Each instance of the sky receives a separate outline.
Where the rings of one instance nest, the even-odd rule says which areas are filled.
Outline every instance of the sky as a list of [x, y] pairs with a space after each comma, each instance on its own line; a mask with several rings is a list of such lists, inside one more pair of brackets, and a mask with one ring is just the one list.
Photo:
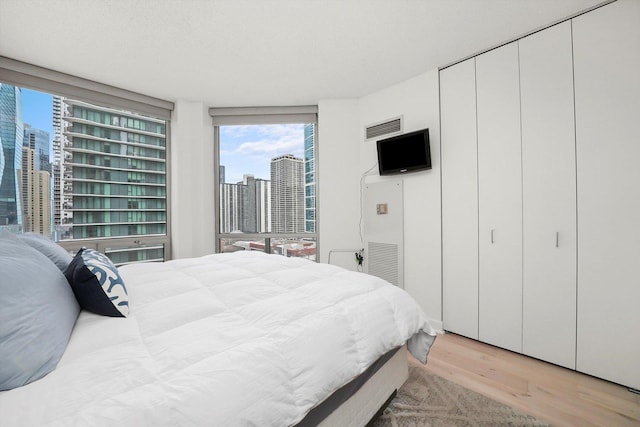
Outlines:
[[52, 123], [53, 119], [52, 114], [52, 95], [23, 88], [22, 92], [23, 122], [28, 124], [35, 128], [49, 132], [51, 139], [53, 136], [53, 128]]
[[220, 164], [225, 166], [225, 183], [235, 183], [243, 180], [243, 174], [252, 174], [257, 178], [270, 179], [270, 163], [271, 159], [280, 155], [291, 154], [300, 158], [304, 158], [304, 124], [279, 124], [275, 125], [220, 126]]
[[22, 88], [22, 100], [23, 122], [30, 125], [34, 128], [43, 130], [49, 133], [49, 155], [52, 162], [53, 156], [52, 140], [53, 138], [53, 118], [52, 114], [53, 109], [52, 100], [53, 96], [50, 94], [39, 92], [24, 88]]

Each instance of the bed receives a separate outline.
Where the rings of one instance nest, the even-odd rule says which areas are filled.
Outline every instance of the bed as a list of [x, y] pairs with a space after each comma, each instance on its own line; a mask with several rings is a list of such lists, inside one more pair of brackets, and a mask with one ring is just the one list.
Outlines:
[[80, 309], [56, 367], [37, 380], [0, 392], [0, 425], [6, 426], [246, 426], [365, 425], [403, 383], [407, 374], [407, 350], [424, 363], [436, 335], [417, 303], [403, 290], [372, 276], [306, 260], [246, 251], [156, 263], [132, 264], [118, 268], [119, 277], [126, 286], [127, 317], [111, 317]]

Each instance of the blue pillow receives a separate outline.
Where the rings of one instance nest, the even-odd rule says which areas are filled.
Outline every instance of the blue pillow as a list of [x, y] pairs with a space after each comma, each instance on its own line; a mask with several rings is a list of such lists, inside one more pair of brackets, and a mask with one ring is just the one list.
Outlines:
[[125, 285], [115, 265], [103, 254], [96, 250], [83, 248], [79, 250], [67, 268], [64, 273], [79, 303], [82, 308], [97, 314], [114, 317], [127, 317], [129, 313], [128, 296]]
[[0, 235], [0, 391], [7, 390], [22, 386], [43, 377], [55, 369], [65, 350], [80, 309], [65, 277], [55, 264], [37, 250], [28, 246], [16, 238]]
[[39, 234], [29, 232], [22, 234], [16, 234], [17, 238], [46, 256], [53, 262], [56, 264], [61, 271], [65, 270], [73, 258], [72, 255], [56, 243], [49, 239]]

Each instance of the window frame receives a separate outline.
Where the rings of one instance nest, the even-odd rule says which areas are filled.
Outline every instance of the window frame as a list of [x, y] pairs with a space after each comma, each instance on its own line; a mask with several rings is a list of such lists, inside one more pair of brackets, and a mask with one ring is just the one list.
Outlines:
[[[319, 229], [320, 225], [318, 209], [319, 188], [318, 183], [318, 146], [319, 142], [318, 127], [318, 106], [286, 106], [282, 107], [248, 107], [210, 108], [209, 112], [214, 130], [214, 198], [216, 205], [214, 220], [215, 252], [221, 254], [220, 241], [224, 238], [236, 239], [240, 237], [250, 239], [265, 239], [265, 252], [270, 254], [270, 247], [269, 240], [277, 238], [311, 238], [315, 240], [316, 254], [320, 254]], [[314, 152], [315, 186], [315, 231], [302, 233], [220, 233], [220, 206], [218, 206], [220, 199], [220, 126], [251, 125], [262, 125], [265, 124], [315, 124], [315, 148]], [[320, 257], [316, 256], [317, 263]]]
[[171, 116], [174, 107], [173, 102], [168, 101], [85, 79], [79, 77], [0, 56], [0, 81], [18, 87], [25, 88], [109, 108], [124, 110], [165, 121], [165, 143], [166, 235], [154, 235], [107, 237], [65, 240], [57, 242], [62, 247], [73, 252], [83, 247], [96, 249], [105, 254], [128, 250], [133, 251], [163, 247], [163, 260], [172, 259], [171, 242]]

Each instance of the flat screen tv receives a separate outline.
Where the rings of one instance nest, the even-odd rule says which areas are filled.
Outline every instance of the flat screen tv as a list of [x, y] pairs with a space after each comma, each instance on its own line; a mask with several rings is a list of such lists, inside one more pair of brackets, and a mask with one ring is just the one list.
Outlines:
[[415, 131], [377, 141], [377, 147], [379, 171], [380, 175], [389, 175], [431, 169], [431, 161], [428, 129], [424, 129]]

